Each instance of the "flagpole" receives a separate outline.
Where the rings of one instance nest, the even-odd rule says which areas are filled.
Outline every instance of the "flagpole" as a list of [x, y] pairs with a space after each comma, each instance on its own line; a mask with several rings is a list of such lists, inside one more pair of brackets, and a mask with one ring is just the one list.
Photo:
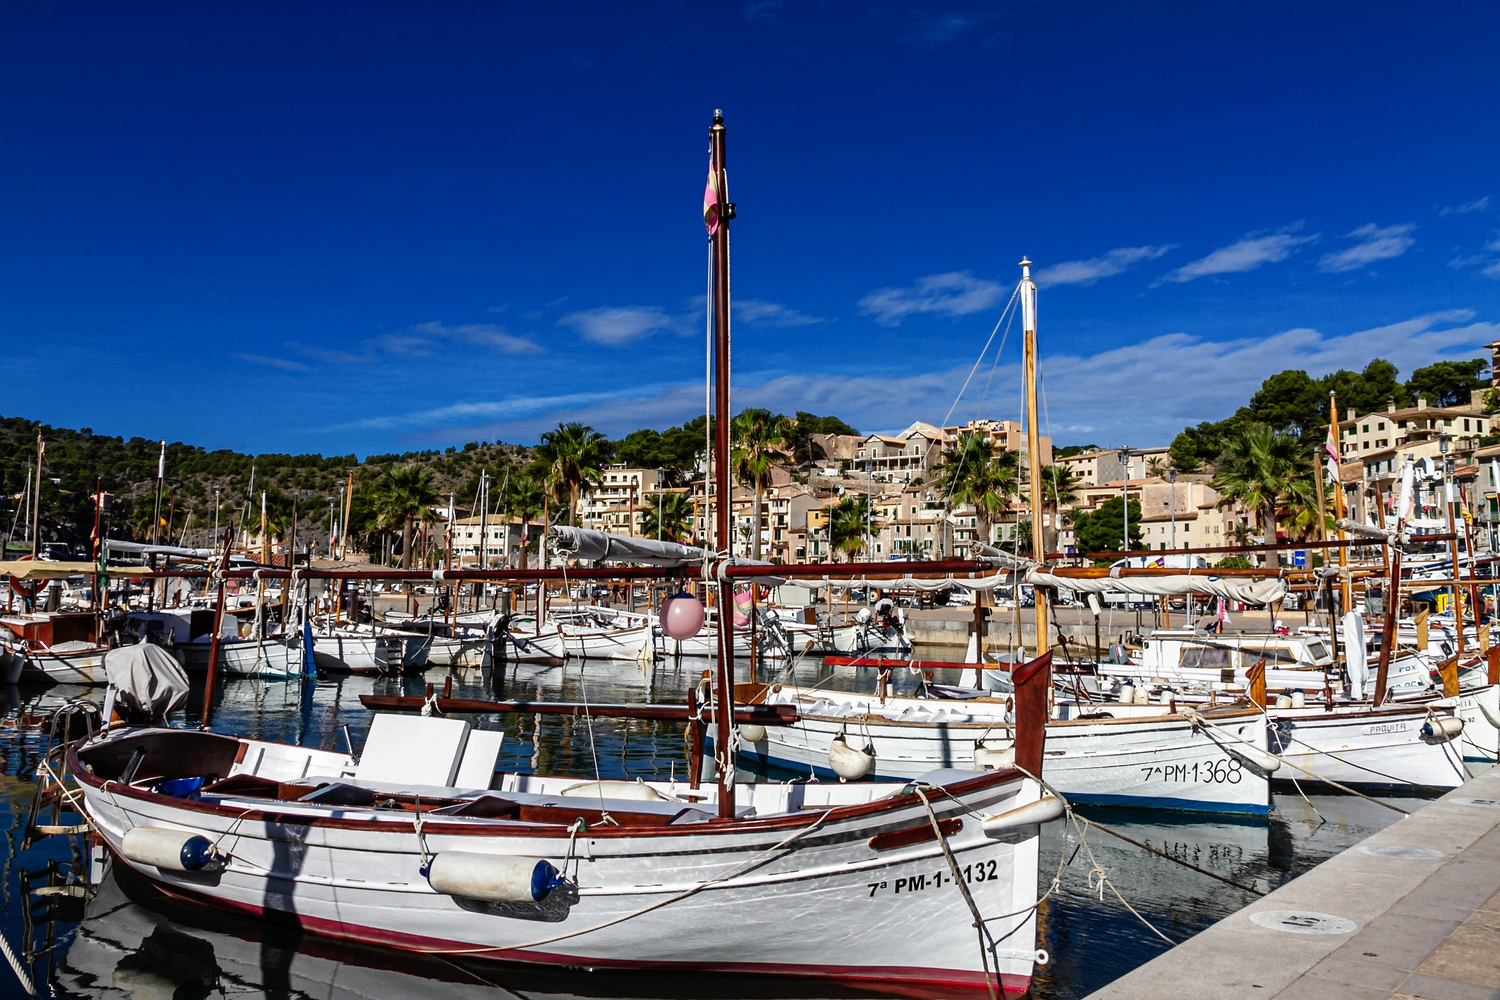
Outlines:
[[161, 496], [164, 477], [165, 453], [165, 441], [162, 439], [155, 488], [155, 495], [151, 539], [152, 546], [159, 544], [160, 513], [161, 507]]
[[[1346, 516], [1341, 480], [1341, 476], [1337, 474], [1341, 460], [1341, 448], [1336, 393], [1330, 391], [1330, 420], [1329, 443], [1335, 463], [1333, 469], [1336, 473], [1333, 478], [1335, 489], [1335, 508], [1337, 521], [1342, 521]], [[1350, 579], [1346, 571], [1348, 563], [1347, 547], [1340, 546], [1338, 552], [1342, 601], [1342, 608], [1346, 612], [1352, 608], [1352, 591]], [[1348, 538], [1344, 528], [1338, 527], [1338, 540], [1343, 541]]]
[[37, 457], [35, 475], [35, 487], [33, 493], [32, 513], [33, 517], [32, 532], [32, 558], [36, 559], [39, 554], [39, 530], [41, 495], [42, 467], [45, 447], [40, 430], [37, 437]]
[[[730, 478], [730, 341], [729, 222], [736, 212], [727, 198], [727, 178], [725, 168], [725, 132], [723, 114], [716, 108], [710, 133], [712, 206], [705, 197], [705, 218], [712, 244], [713, 274], [712, 316], [714, 333], [714, 428], [715, 487], [719, 502], [716, 508], [717, 546], [732, 547], [732, 498]], [[733, 711], [733, 588], [727, 576], [722, 576], [718, 588], [716, 750], [718, 778], [718, 818], [735, 818], [735, 765]]]

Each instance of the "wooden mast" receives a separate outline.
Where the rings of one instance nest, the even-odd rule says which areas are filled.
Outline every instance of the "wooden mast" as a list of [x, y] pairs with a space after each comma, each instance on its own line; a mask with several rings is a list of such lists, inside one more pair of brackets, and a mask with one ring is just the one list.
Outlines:
[[[1031, 512], [1032, 556], [1039, 563], [1045, 559], [1044, 535], [1042, 520], [1044, 511], [1037, 382], [1037, 355], [1036, 286], [1030, 275], [1031, 262], [1024, 255], [1020, 265], [1023, 272], [1020, 291], [1023, 322], [1023, 376], [1026, 413]], [[1035, 589], [1036, 654], [1038, 659], [1050, 650], [1048, 610], [1047, 602], [1039, 587]]]
[[[725, 169], [725, 131], [722, 112], [716, 109], [710, 133], [710, 168], [715, 197], [715, 222], [711, 234], [714, 389], [714, 483], [719, 502], [715, 510], [717, 542], [728, 551], [732, 541], [730, 464], [730, 327], [729, 222], [734, 216], [734, 208], [727, 200], [727, 179]], [[735, 771], [733, 709], [733, 607], [732, 586], [727, 577], [720, 577], [718, 607], [716, 693], [716, 755], [718, 759], [718, 818], [731, 820], [735, 815]]]

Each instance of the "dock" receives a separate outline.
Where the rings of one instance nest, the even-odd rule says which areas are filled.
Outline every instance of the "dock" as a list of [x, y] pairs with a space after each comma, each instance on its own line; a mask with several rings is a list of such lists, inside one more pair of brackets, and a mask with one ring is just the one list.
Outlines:
[[1248, 997], [1290, 1000], [1500, 1000], [1500, 771], [1500, 767], [1469, 781], [1092, 994], [1087, 1000], [1241, 1000]]

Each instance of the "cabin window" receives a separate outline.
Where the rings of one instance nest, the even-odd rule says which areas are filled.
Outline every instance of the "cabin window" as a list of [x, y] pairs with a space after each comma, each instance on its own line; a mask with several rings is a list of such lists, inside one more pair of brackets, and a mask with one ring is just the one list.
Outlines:
[[1322, 660], [1328, 656], [1328, 649], [1320, 642], [1308, 642], [1307, 651], [1310, 657], [1315, 660]]
[[1180, 651], [1180, 666], [1184, 668], [1203, 668], [1220, 669], [1232, 667], [1232, 650], [1225, 648], [1211, 648], [1185, 648]]
[[1286, 647], [1266, 647], [1264, 648], [1247, 648], [1243, 650], [1244, 660], [1247, 667], [1252, 666], [1263, 658], [1270, 667], [1282, 663], [1296, 663], [1300, 661], [1294, 651]]

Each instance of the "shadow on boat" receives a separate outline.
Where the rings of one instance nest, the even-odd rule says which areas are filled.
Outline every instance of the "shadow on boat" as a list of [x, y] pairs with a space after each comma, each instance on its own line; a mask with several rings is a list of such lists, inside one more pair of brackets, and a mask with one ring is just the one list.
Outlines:
[[65, 995], [77, 997], [200, 1000], [216, 994], [272, 1000], [317, 997], [321, 1000], [456, 1000], [509, 997], [546, 998], [656, 998], [666, 1000], [798, 1000], [804, 998], [921, 997], [933, 995], [891, 984], [889, 988], [864, 991], [813, 979], [681, 972], [618, 972], [577, 968], [551, 968], [396, 951], [327, 939], [300, 930], [202, 908], [168, 897], [124, 866], [116, 865], [99, 889], [66, 953], [58, 962], [55, 981]]

